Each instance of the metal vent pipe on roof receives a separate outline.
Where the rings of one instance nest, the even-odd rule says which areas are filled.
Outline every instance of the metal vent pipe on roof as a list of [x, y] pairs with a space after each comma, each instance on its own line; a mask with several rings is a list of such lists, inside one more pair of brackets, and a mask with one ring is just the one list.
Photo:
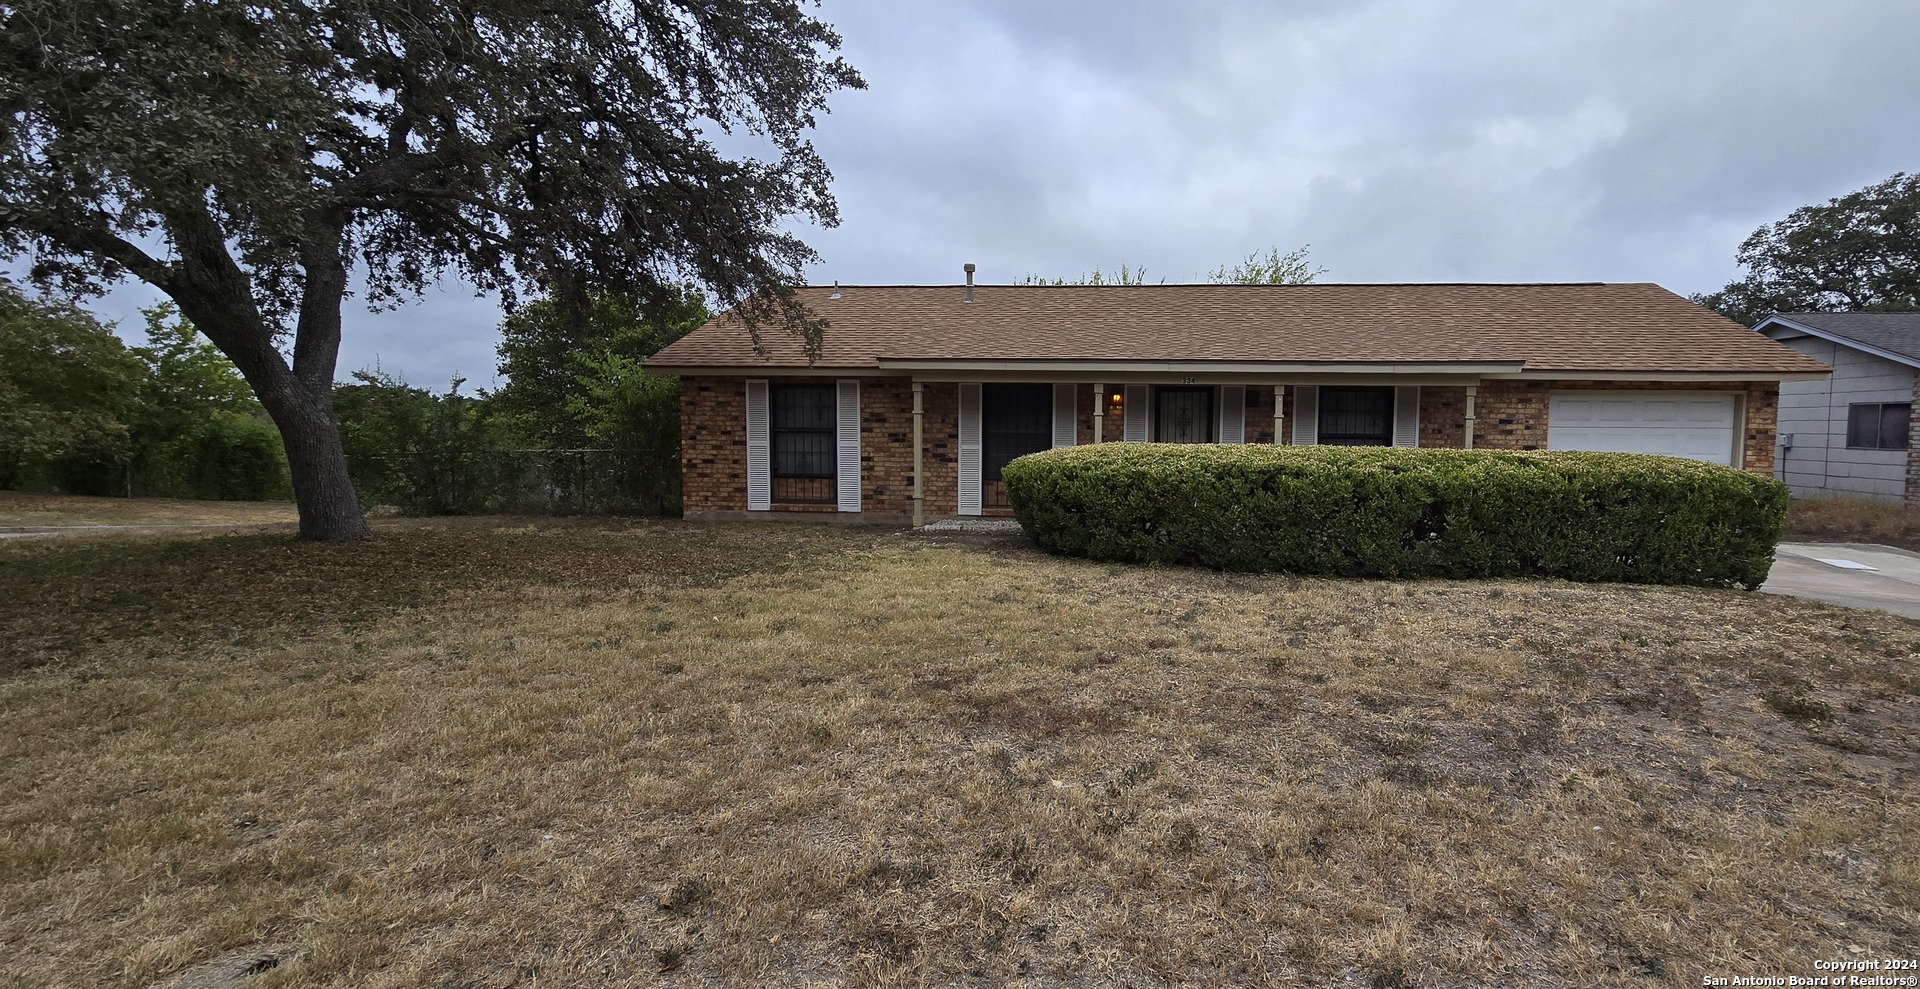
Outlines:
[[969, 303], [975, 302], [974, 289], [974, 276], [977, 266], [969, 261], [962, 266], [965, 273], [966, 292], [964, 302]]

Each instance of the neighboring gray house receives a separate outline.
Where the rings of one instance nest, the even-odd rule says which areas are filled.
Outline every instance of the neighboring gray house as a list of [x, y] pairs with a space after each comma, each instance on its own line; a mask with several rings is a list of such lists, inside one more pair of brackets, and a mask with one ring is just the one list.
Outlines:
[[1920, 420], [1911, 415], [1920, 366], [1920, 313], [1793, 313], [1770, 316], [1754, 329], [1835, 369], [1829, 379], [1781, 382], [1775, 472], [1800, 497], [1853, 496], [1920, 505]]

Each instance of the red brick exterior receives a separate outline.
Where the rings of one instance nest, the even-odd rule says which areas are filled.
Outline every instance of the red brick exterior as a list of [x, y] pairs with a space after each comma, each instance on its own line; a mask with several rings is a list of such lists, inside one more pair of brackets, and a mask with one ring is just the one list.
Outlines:
[[[1549, 394], [1562, 390], [1640, 390], [1737, 391], [1745, 397], [1744, 469], [1771, 476], [1779, 389], [1774, 382], [1698, 383], [1488, 380], [1477, 387], [1475, 448], [1529, 450], [1546, 448]], [[688, 513], [746, 511], [745, 420], [745, 377], [701, 377], [684, 378], [681, 390], [683, 501]], [[912, 512], [912, 382], [900, 377], [861, 378], [862, 513], [905, 517]], [[953, 515], [957, 510], [958, 385], [926, 382], [924, 388], [922, 466], [926, 482], [924, 513], [927, 519]], [[1421, 388], [1419, 440], [1422, 447], [1460, 448], [1464, 440], [1465, 389], [1456, 385]], [[1092, 418], [1096, 401], [1104, 412], [1103, 438], [1112, 443], [1123, 438], [1123, 416], [1107, 399], [1122, 386], [1107, 382], [1100, 397], [1086, 384], [1077, 387], [1079, 442], [1092, 443]], [[1272, 385], [1247, 386], [1246, 441], [1251, 444], [1273, 443]], [[1283, 442], [1291, 443], [1297, 388], [1286, 388]], [[1920, 457], [1909, 462], [1908, 500], [1920, 503]], [[833, 506], [774, 506], [777, 511], [834, 512]], [[819, 383], [833, 379], [772, 377], [770, 383]], [[1920, 449], [1920, 417], [1915, 417], [1913, 449]]]
[[1910, 425], [1905, 492], [1905, 503], [1910, 506], [1920, 507], [1920, 416], [1910, 416]]
[[1464, 447], [1465, 425], [1465, 387], [1431, 386], [1421, 388], [1418, 421], [1418, 445], [1424, 447], [1458, 449]]
[[680, 393], [683, 510], [688, 513], [746, 509], [745, 379], [737, 377], [701, 377], [682, 377]]

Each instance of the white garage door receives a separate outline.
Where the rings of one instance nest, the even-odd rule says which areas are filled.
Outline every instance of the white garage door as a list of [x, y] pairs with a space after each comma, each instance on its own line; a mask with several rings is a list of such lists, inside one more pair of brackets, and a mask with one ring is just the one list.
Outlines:
[[1660, 454], [1731, 465], [1736, 445], [1736, 396], [1727, 394], [1569, 392], [1551, 395], [1548, 449]]

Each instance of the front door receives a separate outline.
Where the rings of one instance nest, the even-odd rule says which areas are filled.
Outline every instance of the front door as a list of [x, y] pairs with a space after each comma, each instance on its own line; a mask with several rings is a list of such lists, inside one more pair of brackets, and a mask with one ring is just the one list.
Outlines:
[[1016, 457], [1050, 448], [1052, 439], [1052, 386], [1045, 384], [984, 384], [982, 388], [983, 459], [982, 470], [983, 508], [1009, 508], [1001, 475], [1002, 468]]
[[1212, 388], [1165, 387], [1157, 390], [1156, 399], [1155, 441], [1173, 443], [1207, 443], [1213, 441]]

